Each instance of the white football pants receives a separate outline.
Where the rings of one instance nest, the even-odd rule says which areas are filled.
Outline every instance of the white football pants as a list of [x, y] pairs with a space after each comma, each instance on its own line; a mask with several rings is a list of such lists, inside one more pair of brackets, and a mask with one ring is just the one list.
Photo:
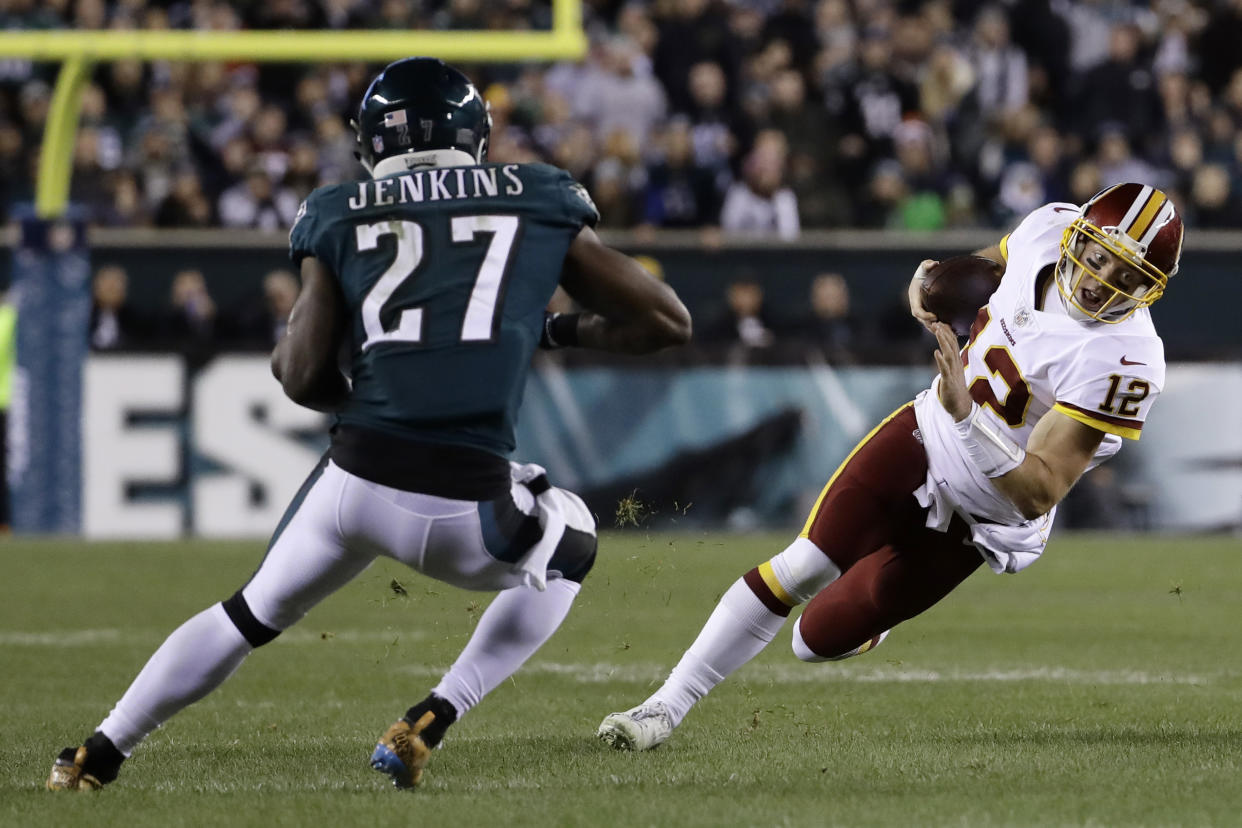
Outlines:
[[560, 573], [546, 569], [565, 529], [595, 535], [595, 520], [577, 494], [554, 487], [537, 498], [519, 480], [531, 476], [523, 471], [536, 467], [514, 465], [513, 501], [523, 515], [537, 518], [545, 536], [522, 560], [505, 561], [493, 556], [485, 545], [484, 504], [404, 491], [361, 479], [328, 461], [320, 477], [313, 481], [283, 527], [278, 528], [265, 559], [241, 593], [257, 621], [275, 630], [284, 630], [305, 616], [308, 610], [367, 568], [378, 555], [391, 557], [428, 576], [464, 589], [494, 591], [530, 584], [543, 587], [543, 577], [557, 577]]

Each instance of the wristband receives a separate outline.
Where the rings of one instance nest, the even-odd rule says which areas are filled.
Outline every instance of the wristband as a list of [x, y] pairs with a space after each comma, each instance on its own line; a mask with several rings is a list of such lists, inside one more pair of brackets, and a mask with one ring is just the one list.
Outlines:
[[564, 347], [574, 347], [579, 344], [578, 331], [578, 324], [581, 314], [577, 313], [570, 313], [566, 314], [545, 312], [539, 347], [546, 350], [552, 350]]
[[989, 478], [1000, 477], [1021, 465], [1026, 456], [1025, 450], [1009, 437], [998, 430], [992, 421], [982, 414], [982, 410], [977, 403], [973, 403], [970, 414], [964, 419], [955, 423], [955, 428], [970, 458], [984, 475]]

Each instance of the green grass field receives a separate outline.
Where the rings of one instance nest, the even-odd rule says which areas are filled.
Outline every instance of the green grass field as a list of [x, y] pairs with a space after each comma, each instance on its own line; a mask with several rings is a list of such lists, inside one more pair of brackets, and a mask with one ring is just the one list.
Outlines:
[[386, 560], [378, 563], [270, 646], [256, 653], [222, 689], [157, 731], [125, 766], [117, 783], [99, 794], [51, 795], [42, 786], [55, 752], [90, 732], [165, 635], [191, 613], [233, 592], [261, 556], [262, 543], [91, 544], [72, 541], [9, 541], [0, 546], [0, 669], [4, 690], [0, 718], [0, 822], [3, 826], [340, 825], [725, 826], [1242, 825], [1242, 541], [1223, 538], [1061, 536], [1040, 563], [1021, 575], [998, 577], [983, 569], [941, 605], [900, 628], [875, 652], [841, 664], [803, 665], [789, 653], [789, 625], [771, 647], [698, 706], [666, 746], [644, 755], [610, 752], [593, 735], [602, 716], [644, 699], [688, 645], [723, 589], [749, 567], [781, 549], [787, 536], [605, 534], [598, 563], [566, 625], [522, 672], [454, 727], [417, 793], [395, 792], [366, 763], [376, 735], [428, 689], [460, 650], [488, 597], [442, 587]]

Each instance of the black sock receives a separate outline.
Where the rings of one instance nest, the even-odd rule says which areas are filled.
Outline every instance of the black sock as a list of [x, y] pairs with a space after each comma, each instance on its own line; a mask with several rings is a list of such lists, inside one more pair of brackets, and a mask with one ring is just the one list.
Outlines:
[[125, 757], [103, 733], [97, 731], [86, 740], [87, 755], [83, 767], [84, 772], [88, 773], [104, 784], [110, 783], [116, 779]]
[[429, 694], [427, 698], [409, 709], [404, 716], [404, 720], [412, 726], [428, 711], [435, 714], [434, 721], [419, 734], [424, 743], [433, 748], [437, 746], [443, 738], [449, 726], [457, 720], [457, 711], [450, 702], [433, 694]]

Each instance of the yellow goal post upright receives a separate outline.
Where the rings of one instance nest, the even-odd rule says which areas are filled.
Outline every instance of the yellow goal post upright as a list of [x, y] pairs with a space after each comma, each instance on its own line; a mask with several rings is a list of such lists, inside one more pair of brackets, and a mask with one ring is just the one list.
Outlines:
[[236, 31], [149, 30], [52, 30], [0, 32], [0, 58], [17, 58], [61, 64], [45, 127], [39, 163], [35, 207], [38, 217], [49, 219], [61, 216], [67, 207], [74, 145], [83, 93], [95, 62], [120, 60], [309, 62], [389, 61], [416, 55], [436, 56], [447, 61], [500, 62], [579, 59], [586, 53], [587, 41], [582, 27], [581, 0], [552, 0], [552, 27], [542, 31], [442, 30], [391, 31], [387, 30], [258, 30]]

